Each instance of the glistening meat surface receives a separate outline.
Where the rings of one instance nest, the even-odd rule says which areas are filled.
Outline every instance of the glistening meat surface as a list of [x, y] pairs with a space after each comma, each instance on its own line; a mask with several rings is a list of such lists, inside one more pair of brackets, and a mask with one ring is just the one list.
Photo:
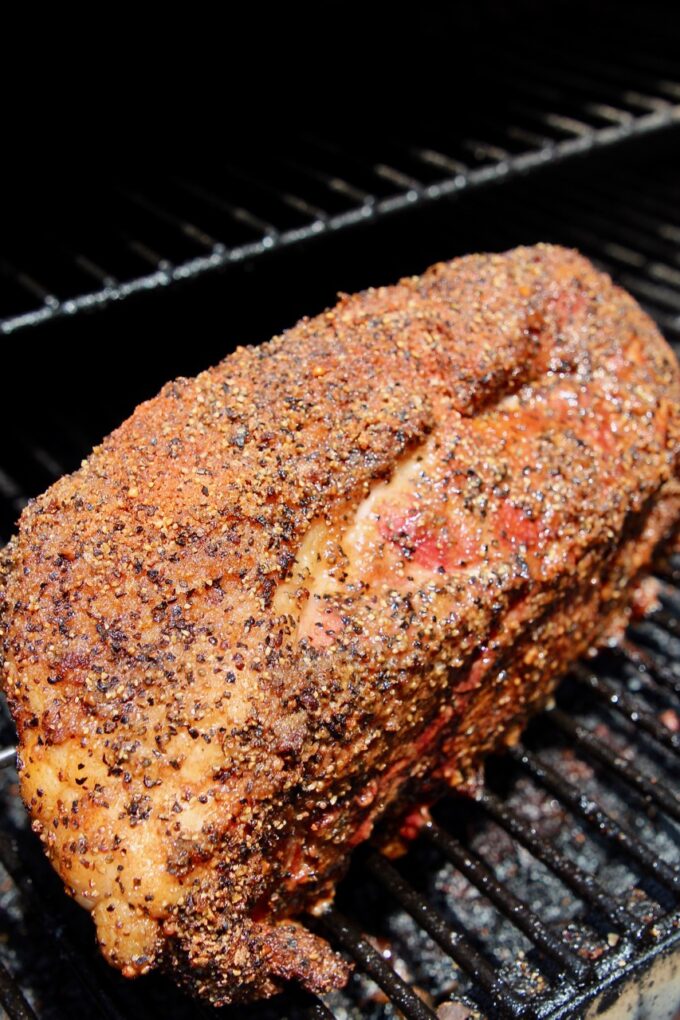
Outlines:
[[342, 299], [336, 307], [258, 348], [240, 349], [197, 379], [173, 381], [97, 448], [77, 473], [60, 481], [26, 509], [0, 568], [3, 684], [19, 730], [21, 791], [50, 859], [73, 895], [92, 912], [104, 955], [130, 977], [160, 966], [213, 1003], [270, 995], [291, 978], [319, 991], [343, 982], [347, 965], [295, 918], [327, 902], [353, 848], [385, 818], [390, 839], [411, 832], [418, 807], [472, 778], [486, 753], [512, 740], [528, 716], [545, 702], [566, 665], [623, 620], [634, 590], [659, 543], [671, 535], [680, 514], [678, 470], [680, 379], [673, 354], [637, 304], [575, 252], [543, 246], [437, 265], [421, 277]]

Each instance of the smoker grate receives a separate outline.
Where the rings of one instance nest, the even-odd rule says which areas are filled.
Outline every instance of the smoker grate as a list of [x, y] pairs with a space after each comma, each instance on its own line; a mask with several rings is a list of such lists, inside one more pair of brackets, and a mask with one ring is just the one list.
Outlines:
[[[680, 616], [664, 608], [652, 612], [643, 624], [655, 649], [642, 652], [635, 645], [612, 648], [572, 673], [573, 690], [560, 697], [566, 708], [555, 707], [531, 728], [528, 741], [540, 745], [534, 750], [520, 743], [510, 751], [505, 766], [514, 765], [583, 826], [584, 840], [600, 840], [609, 855], [627, 860], [637, 878], [623, 894], [605, 887], [604, 881], [549, 838], [499, 792], [493, 777], [478, 791], [472, 809], [452, 800], [448, 809], [461, 815], [471, 810], [488, 819], [549, 870], [583, 908], [590, 936], [583, 945], [570, 945], [569, 930], [546, 922], [501, 879], [467, 840], [450, 831], [446, 821], [434, 822], [423, 830], [419, 841], [451, 865], [488, 904], [528, 939], [536, 956], [531, 966], [543, 974], [537, 991], [527, 992], [482, 949], [468, 924], [453, 920], [429, 900], [402, 868], [369, 850], [359, 854], [355, 867], [363, 883], [374, 882], [443, 952], [460, 971], [459, 993], [472, 1009], [481, 1009], [487, 1017], [565, 1018], [641, 967], [647, 957], [680, 944], [680, 842], [676, 827], [668, 830], [677, 850], [668, 860], [630, 824], [635, 811], [658, 828], [668, 824], [664, 817], [680, 821], [680, 801], [672, 788], [678, 767], [676, 742], [667, 740], [678, 732], [680, 700], [657, 674], [677, 669], [669, 652], [680, 626]], [[154, 1000], [146, 988], [138, 994], [74, 941], [71, 918], [65, 916], [58, 883], [50, 881], [20, 825], [0, 839], [0, 863], [24, 900], [24, 908], [43, 923], [56, 953], [69, 968], [81, 991], [102, 1017], [148, 1016]], [[413, 986], [391, 963], [384, 946], [364, 934], [363, 921], [347, 915], [343, 905], [312, 921], [345, 951], [408, 1020], [436, 1017], [432, 998]], [[605, 788], [620, 783], [628, 817], [621, 818], [549, 761], [551, 744], [545, 745], [545, 732], [553, 726], [573, 741], [580, 764], [589, 760], [606, 770]], [[291, 1017], [344, 1017], [356, 1014], [357, 980], [349, 995], [337, 994], [325, 1002], [288, 1002]], [[37, 1016], [17, 980], [0, 960], [0, 999], [10, 1019]], [[671, 582], [673, 568], [661, 575], [661, 596], [665, 606], [678, 604], [680, 592]], [[645, 740], [657, 766], [655, 772], [631, 766], [632, 750], [639, 759]], [[617, 717], [629, 730], [625, 746], [615, 732]], [[650, 712], [650, 704], [663, 705], [662, 724]], [[368, 1002], [377, 1017], [381, 999], [374, 993]], [[254, 1008], [252, 1017], [284, 1015]], [[360, 1000], [361, 1015], [372, 1015]]]
[[[457, 86], [428, 88], [427, 110], [413, 127], [403, 117], [397, 142], [387, 128], [371, 124], [370, 135], [338, 141], [292, 133], [278, 144], [242, 146], [234, 139], [229, 157], [198, 174], [134, 176], [126, 182], [89, 178], [70, 169], [64, 180], [53, 167], [53, 181], [19, 182], [1, 196], [4, 260], [0, 268], [0, 331], [6, 334], [167, 287], [312, 239], [376, 221], [407, 208], [419, 207], [556, 162], [658, 131], [680, 122], [680, 82], [675, 56], [678, 41], [673, 21], [661, 40], [650, 25], [626, 20], [621, 10], [598, 25], [598, 9], [589, 11], [587, 35], [567, 17], [560, 33], [533, 33], [523, 21], [486, 28], [476, 51], [457, 54], [465, 108], [456, 110], [456, 136], [449, 130]], [[427, 35], [417, 21], [410, 27], [433, 62], [451, 66], [445, 39]], [[573, 52], [580, 53], [580, 69], [573, 69]], [[613, 47], [603, 60], [603, 39]]]
[[[356, 961], [357, 973], [346, 990], [317, 1001], [296, 993], [267, 1004], [219, 1015], [250, 1020], [333, 1018], [338, 1020], [448, 1017], [459, 1002], [489, 1018], [515, 1017], [558, 1020], [574, 1017], [680, 947], [680, 798], [676, 795], [680, 741], [680, 560], [659, 563], [661, 606], [631, 626], [626, 641], [576, 668], [559, 690], [556, 706], [531, 725], [521, 743], [500, 761], [491, 761], [475, 800], [447, 799], [404, 859], [392, 864], [369, 850], [358, 852], [332, 912], [310, 921]], [[670, 144], [661, 155], [571, 166], [484, 192], [473, 189], [454, 206], [441, 204], [444, 219], [417, 252], [421, 265], [451, 251], [452, 235], [460, 248], [501, 248], [541, 238], [575, 244], [610, 271], [650, 309], [676, 347], [680, 342], [680, 190], [677, 155]], [[90, 921], [66, 899], [29, 829], [16, 796], [16, 778], [11, 766], [0, 773], [3, 820], [0, 849], [0, 999], [9, 1018], [99, 1016], [113, 1020], [141, 1020], [163, 1009], [179, 1019], [215, 1016], [214, 1011], [187, 1001], [159, 977], [128, 984], [106, 966], [93, 948]], [[0, 536], [6, 537], [24, 500], [77, 461], [91, 443], [78, 429], [98, 431], [99, 425], [54, 401], [42, 421], [38, 409], [21, 424], [0, 460]], [[616, 84], [616, 67], [603, 64], [603, 80]], [[0, 751], [0, 765], [11, 765], [12, 754]], [[6, 723], [0, 737], [10, 742], [12, 729]]]

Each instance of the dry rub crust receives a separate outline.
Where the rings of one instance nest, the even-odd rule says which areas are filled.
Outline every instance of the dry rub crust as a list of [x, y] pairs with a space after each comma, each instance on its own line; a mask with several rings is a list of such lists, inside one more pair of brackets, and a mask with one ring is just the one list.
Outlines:
[[546, 699], [562, 670], [619, 618], [654, 549], [678, 520], [679, 368], [657, 330], [633, 300], [573, 251], [541, 246], [436, 265], [421, 277], [341, 299], [336, 307], [257, 348], [242, 349], [196, 379], [171, 382], [99, 446], [76, 473], [63, 479], [26, 509], [0, 568], [3, 683], [19, 731], [21, 791], [46, 851], [71, 893], [92, 910], [104, 955], [130, 977], [158, 966], [213, 1003], [270, 996], [289, 978], [321, 991], [346, 980], [347, 965], [294, 918], [328, 899], [353, 847], [388, 813], [396, 824], [447, 784], [461, 785]]

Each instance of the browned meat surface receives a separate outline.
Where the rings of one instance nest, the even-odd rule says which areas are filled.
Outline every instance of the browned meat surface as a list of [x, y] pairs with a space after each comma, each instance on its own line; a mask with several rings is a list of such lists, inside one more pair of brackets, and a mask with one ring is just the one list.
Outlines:
[[346, 964], [294, 918], [327, 902], [353, 848], [388, 814], [392, 832], [410, 833], [419, 808], [446, 786], [467, 783], [487, 753], [511, 740], [572, 660], [619, 624], [655, 548], [678, 520], [679, 374], [673, 355], [637, 304], [574, 252], [543, 246], [437, 265], [421, 277], [350, 297], [257, 349], [241, 349], [198, 378], [170, 383], [91, 454], [83, 466], [27, 508], [0, 570], [3, 682], [19, 731], [21, 787], [36, 831], [68, 889], [93, 915], [105, 957], [130, 976], [161, 966], [207, 999], [224, 1002], [270, 995], [289, 978], [321, 991], [344, 981]]

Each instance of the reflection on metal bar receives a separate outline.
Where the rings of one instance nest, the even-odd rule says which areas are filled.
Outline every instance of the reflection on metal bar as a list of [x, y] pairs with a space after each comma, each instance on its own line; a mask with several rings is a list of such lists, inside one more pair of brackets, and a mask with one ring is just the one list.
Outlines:
[[1, 961], [0, 964], [0, 1002], [9, 1020], [37, 1020], [36, 1015], [18, 984]]
[[639, 938], [644, 927], [625, 907], [622, 902], [604, 890], [594, 877], [584, 871], [543, 839], [529, 822], [508, 810], [494, 794], [486, 790], [477, 797], [478, 801], [490, 817], [551, 870], [584, 901], [604, 915], [620, 930]]
[[[600, 129], [577, 118], [527, 108], [525, 114], [528, 124], [516, 124], [517, 129], [548, 123], [562, 133], [561, 141], [548, 140], [544, 144], [490, 164], [486, 164], [461, 172], [457, 161], [450, 159], [441, 181], [424, 186], [398, 167], [380, 161], [373, 166], [377, 175], [395, 184], [398, 193], [382, 199], [372, 196], [354, 209], [332, 216], [301, 195], [277, 192], [275, 197], [312, 219], [309, 223], [273, 235], [268, 232], [248, 243], [233, 247], [218, 242], [204, 229], [165, 209], [141, 194], [125, 192], [129, 200], [172, 229], [197, 243], [208, 252], [177, 264], [163, 255], [158, 261], [156, 272], [82, 295], [69, 295], [62, 300], [50, 293], [28, 274], [17, 274], [15, 279], [38, 298], [41, 307], [0, 320], [0, 333], [7, 334], [85, 309], [100, 308], [138, 293], [153, 290], [249, 259], [277, 247], [283, 247], [368, 220], [376, 220], [421, 203], [431, 203], [452, 194], [525, 172], [548, 162], [557, 163], [581, 153], [612, 145], [630, 138], [640, 137], [680, 122], [680, 106], [668, 106]], [[439, 154], [436, 148], [413, 149], [417, 159], [431, 164]], [[148, 260], [153, 248], [142, 239], [135, 239], [135, 250]], [[351, 181], [346, 181], [351, 190], [365, 193]], [[258, 220], [257, 210], [245, 210], [254, 220]]]
[[579, 980], [584, 981], [591, 975], [592, 969], [588, 963], [574, 953], [544, 925], [534, 912], [510, 892], [508, 888], [497, 881], [487, 867], [472, 853], [439, 826], [431, 824], [422, 829], [422, 836], [434, 846], [487, 898], [540, 949]]
[[435, 1014], [415, 992], [403, 981], [375, 948], [365, 939], [356, 925], [334, 909], [321, 915], [320, 920], [337, 941], [378, 985], [408, 1020], [436, 1020]]
[[520, 1015], [524, 1004], [503, 981], [499, 979], [490, 963], [474, 948], [466, 937], [448, 922], [414, 889], [405, 881], [393, 865], [382, 856], [375, 854], [368, 858], [366, 863], [369, 871], [433, 939], [484, 991], [498, 1007], [504, 1006], [514, 1015]]
[[658, 721], [654, 715], [643, 707], [640, 700], [630, 695], [620, 687], [609, 680], [606, 676], [600, 675], [580, 664], [572, 668], [571, 675], [588, 688], [602, 701], [619, 713], [635, 726], [642, 730], [671, 752], [680, 754], [680, 734], [674, 732]]
[[0, 769], [14, 766], [16, 762], [16, 748], [9, 746], [4, 748], [0, 749]]
[[655, 779], [647, 777], [600, 740], [586, 727], [577, 722], [560, 709], [554, 708], [546, 716], [571, 740], [606, 767], [621, 781], [633, 787], [645, 798], [654, 802], [676, 821], [680, 821], [680, 801], [674, 793]]
[[601, 835], [615, 843], [619, 849], [637, 862], [646, 874], [680, 895], [680, 872], [668, 865], [631, 832], [626, 830], [594, 801], [543, 761], [519, 744], [508, 752], [525, 767], [535, 782], [546, 788], [576, 814], [583, 818]]

